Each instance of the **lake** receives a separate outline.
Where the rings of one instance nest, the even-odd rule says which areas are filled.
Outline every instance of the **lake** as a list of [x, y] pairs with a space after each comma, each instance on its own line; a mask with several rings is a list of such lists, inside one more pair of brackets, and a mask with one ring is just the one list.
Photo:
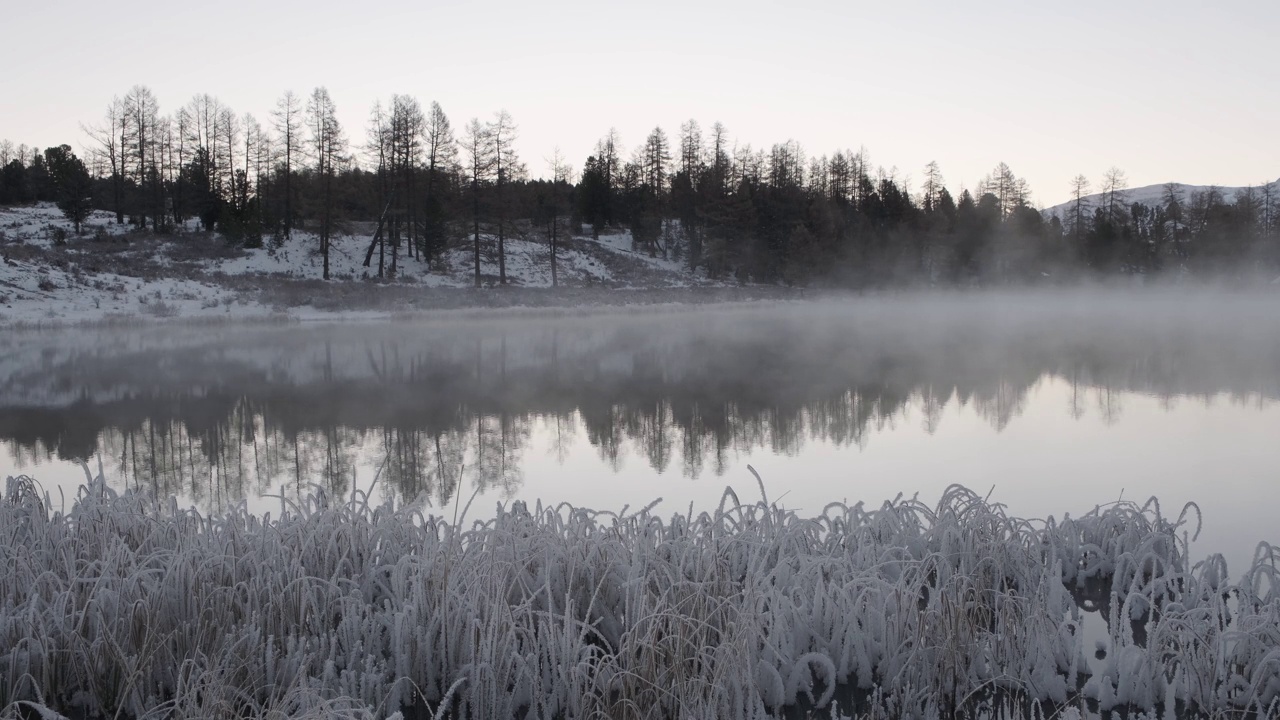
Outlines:
[[1195, 501], [1205, 524], [1192, 555], [1222, 553], [1234, 573], [1247, 564], [1258, 541], [1280, 542], [1273, 515], [1280, 502], [1280, 293], [1075, 291], [898, 294], [808, 302], [720, 306], [672, 305], [638, 311], [459, 311], [435, 319], [326, 324], [165, 326], [9, 332], [0, 355], [0, 477], [27, 473], [67, 504], [85, 477], [81, 459], [119, 488], [142, 488], [213, 513], [245, 500], [253, 510], [278, 513], [282, 500], [322, 488], [331, 495], [425, 503], [432, 515], [490, 517], [499, 502], [566, 503], [608, 510], [643, 507], [660, 497], [667, 514], [712, 509], [729, 486], [745, 501], [760, 499], [754, 467], [771, 502], [814, 516], [830, 501], [880, 503], [901, 493], [932, 503], [953, 483], [963, 484], [1023, 517], [1080, 515], [1100, 504], [1158, 496], [1167, 516]]

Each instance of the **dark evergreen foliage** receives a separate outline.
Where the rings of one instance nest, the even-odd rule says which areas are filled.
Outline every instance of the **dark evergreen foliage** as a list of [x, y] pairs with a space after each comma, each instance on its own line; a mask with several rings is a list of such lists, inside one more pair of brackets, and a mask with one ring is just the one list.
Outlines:
[[81, 224], [91, 211], [92, 195], [92, 182], [88, 172], [83, 163], [66, 144], [53, 148], [48, 148], [44, 154], [52, 194], [59, 208], [67, 218], [73, 222], [76, 234], [80, 234]]

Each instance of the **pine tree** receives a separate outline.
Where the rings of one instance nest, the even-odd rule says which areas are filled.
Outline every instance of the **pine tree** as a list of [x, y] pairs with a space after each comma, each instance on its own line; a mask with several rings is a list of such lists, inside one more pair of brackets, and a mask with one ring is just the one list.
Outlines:
[[594, 239], [598, 241], [601, 229], [607, 223], [609, 202], [609, 190], [604, 168], [595, 155], [587, 157], [578, 187], [578, 211], [583, 220], [591, 225]]
[[65, 144], [55, 148], [48, 148], [45, 152], [45, 161], [53, 188], [57, 205], [66, 217], [74, 223], [75, 233], [79, 236], [82, 221], [87, 217], [91, 209], [92, 181], [83, 163], [72, 151], [71, 147]]
[[426, 193], [423, 221], [424, 252], [429, 265], [445, 248], [445, 226], [447, 218], [442, 197], [446, 180], [456, 165], [457, 147], [452, 128], [448, 118], [439, 104], [433, 101], [427, 114], [425, 130], [427, 172], [426, 181]]

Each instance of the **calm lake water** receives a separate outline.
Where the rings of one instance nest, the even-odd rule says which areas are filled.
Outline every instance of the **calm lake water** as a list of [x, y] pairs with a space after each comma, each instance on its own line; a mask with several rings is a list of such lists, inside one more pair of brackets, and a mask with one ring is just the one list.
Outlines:
[[833, 302], [741, 307], [677, 306], [658, 311], [565, 315], [454, 313], [432, 322], [234, 327], [166, 327], [15, 333], [0, 345], [0, 477], [27, 473], [67, 503], [85, 477], [79, 461], [102, 467], [113, 486], [148, 489], [212, 512], [245, 500], [254, 510], [279, 512], [278, 494], [295, 497], [316, 485], [345, 498], [356, 490], [429, 504], [429, 512], [451, 516], [475, 496], [468, 518], [489, 516], [500, 501], [563, 502], [611, 510], [646, 505], [660, 497], [669, 513], [710, 509], [730, 486], [744, 502], [761, 496], [748, 464], [761, 474], [770, 501], [813, 515], [833, 500], [877, 505], [901, 492], [932, 504], [952, 482], [969, 486], [1021, 516], [1077, 515], [1114, 500], [1158, 497], [1167, 516], [1194, 500], [1204, 513], [1204, 530], [1192, 553], [1224, 553], [1235, 576], [1260, 540], [1280, 543], [1280, 294], [1066, 292], [881, 296]]

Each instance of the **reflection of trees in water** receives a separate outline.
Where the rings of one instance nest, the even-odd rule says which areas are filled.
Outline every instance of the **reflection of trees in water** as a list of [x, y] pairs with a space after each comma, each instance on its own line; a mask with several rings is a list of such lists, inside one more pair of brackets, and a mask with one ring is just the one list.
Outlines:
[[[314, 481], [338, 496], [351, 492], [357, 472], [380, 469], [380, 489], [407, 499], [423, 496], [440, 505], [479, 489], [511, 493], [524, 481], [521, 467], [537, 426], [547, 439], [535, 451], [565, 462], [576, 439], [583, 436], [613, 471], [621, 470], [629, 454], [656, 472], [679, 472], [692, 478], [725, 472], [737, 454], [763, 449], [786, 456], [802, 452], [807, 441], [862, 448], [878, 430], [920, 417], [921, 427], [931, 435], [939, 430], [948, 407], [969, 407], [999, 432], [1025, 411], [1029, 393], [1047, 377], [1061, 377], [1069, 389], [1066, 412], [1076, 419], [1096, 412], [1103, 423], [1115, 423], [1122, 414], [1121, 393], [1147, 392], [1171, 407], [1177, 397], [1214, 398], [1218, 392], [1259, 404], [1276, 396], [1280, 365], [1220, 367], [1231, 362], [1197, 345], [1111, 341], [1106, 347], [1059, 339], [1056, 328], [1033, 340], [957, 331], [950, 339], [919, 343], [898, 332], [816, 333], [783, 325], [745, 333], [661, 335], [646, 326], [611, 333], [562, 329], [440, 334], [440, 339], [410, 347], [406, 338], [347, 343], [302, 344], [293, 367], [220, 365], [195, 368], [207, 386], [150, 387], [131, 374], [125, 387], [147, 390], [119, 394], [120, 370], [103, 369], [109, 399], [96, 405], [0, 413], [0, 438], [13, 438], [11, 452], [29, 462], [55, 453], [66, 459], [104, 453], [110, 473], [127, 483], [163, 494], [183, 493], [211, 506], [266, 491], [305, 492]], [[189, 352], [188, 364], [208, 359]]]
[[[380, 482], [394, 488], [395, 494], [408, 500], [424, 495], [431, 503], [448, 504], [464, 480], [482, 491], [495, 489], [510, 494], [522, 484], [521, 455], [531, 436], [532, 419], [529, 415], [461, 416], [470, 428], [385, 427], [374, 432], [335, 423], [307, 429], [294, 429], [272, 420], [270, 412], [254, 415], [248, 403], [235, 403], [225, 419], [199, 431], [176, 419], [143, 421], [140, 426], [104, 429], [99, 441], [109, 475], [127, 487], [168, 495], [187, 496], [200, 505], [215, 508], [248, 496], [282, 491], [291, 496], [303, 496], [317, 483], [333, 497], [346, 495], [356, 488], [352, 484], [362, 463], [379, 470]], [[574, 421], [562, 418], [563, 429], [571, 433]], [[365, 444], [369, 437], [378, 439], [372, 447]]]
[[1082, 418], [1085, 412], [1085, 406], [1084, 397], [1086, 388], [1083, 385], [1078, 371], [1074, 367], [1066, 378], [1069, 383], [1070, 391], [1068, 402], [1068, 410], [1070, 415], [1073, 419], [1078, 420]]
[[672, 402], [672, 421], [687, 430], [680, 434], [679, 450], [682, 461], [682, 473], [688, 477], [697, 477], [703, 472], [707, 456], [711, 454], [716, 474], [720, 474], [725, 466], [724, 447], [716, 442], [715, 433], [710, 431], [703, 409], [697, 402]]
[[1099, 387], [1095, 389], [1096, 402], [1100, 417], [1105, 425], [1112, 426], [1118, 422], [1123, 410], [1119, 392], [1109, 387]]
[[108, 428], [100, 440], [102, 453], [108, 460], [107, 469], [128, 486], [151, 491], [161, 495], [189, 493], [199, 480], [201, 489], [207, 488], [207, 482], [212, 474], [213, 457], [200, 451], [186, 425], [174, 419], [160, 420], [143, 420], [141, 426], [126, 429]]
[[[595, 418], [582, 412], [562, 412], [548, 415], [458, 410], [450, 427], [425, 428], [408, 425], [363, 429], [325, 420], [318, 427], [298, 429], [267, 402], [256, 405], [244, 399], [232, 403], [221, 422], [188, 425], [176, 418], [145, 420], [137, 427], [107, 429], [100, 438], [102, 453], [115, 461], [108, 470], [128, 486], [163, 494], [181, 494], [212, 507], [249, 495], [280, 491], [302, 495], [316, 482], [334, 497], [349, 493], [360, 462], [379, 470], [382, 482], [406, 500], [424, 493], [434, 503], [447, 504], [464, 481], [474, 489], [512, 493], [523, 481], [521, 462], [537, 421], [543, 424], [554, 456], [563, 463], [579, 430], [608, 464], [619, 470], [628, 445], [656, 472], [669, 471], [678, 459], [682, 473], [694, 479], [707, 471], [722, 475], [734, 454], [764, 447], [781, 454], [798, 454], [808, 438], [840, 444], [865, 442], [869, 427], [902, 410], [908, 397], [900, 393], [872, 395], [851, 391], [828, 400], [749, 410], [736, 403], [703, 404], [683, 401], [603, 406]], [[363, 443], [372, 430], [373, 447]]]
[[433, 439], [427, 432], [417, 429], [387, 428], [382, 431], [382, 441], [381, 450], [385, 458], [381, 476], [385, 482], [395, 487], [400, 495], [413, 497], [420, 491], [426, 491], [426, 478], [433, 463], [432, 452]]
[[451, 502], [462, 480], [470, 449], [475, 447], [473, 434], [457, 430], [433, 430], [410, 427], [384, 428], [381, 432], [382, 441], [378, 448], [381, 458], [381, 481], [394, 489], [396, 495], [408, 501], [423, 496], [431, 503], [442, 506]]
[[438, 430], [432, 434], [434, 453], [430, 464], [419, 485], [410, 492], [401, 492], [404, 498], [416, 497], [420, 493], [425, 492], [429, 497], [433, 497], [439, 505], [443, 506], [451, 502], [461, 482], [467, 447], [465, 434], [455, 431], [443, 432]]
[[7, 448], [10, 459], [16, 468], [25, 468], [54, 460], [60, 455], [42, 439], [36, 439], [30, 443], [16, 442], [6, 442], [0, 441], [1, 444]]
[[935, 435], [941, 423], [941, 419], [946, 406], [952, 394], [949, 388], [944, 391], [930, 384], [925, 384], [918, 393], [919, 402], [924, 420], [923, 425], [924, 430], [930, 435]]
[[1009, 382], [1000, 381], [987, 393], [975, 393], [972, 401], [977, 414], [999, 431], [1003, 431], [1014, 418], [1022, 414], [1025, 409], [1025, 401], [1029, 387], [1019, 386]]
[[589, 443], [596, 448], [601, 459], [606, 462], [613, 472], [619, 472], [623, 466], [623, 447], [626, 437], [624, 430], [625, 420], [624, 415], [620, 408], [608, 403], [602, 408], [598, 402], [588, 402], [581, 411]]
[[675, 427], [669, 404], [661, 399], [650, 405], [625, 408], [624, 434], [638, 442], [651, 468], [659, 473], [665, 472], [670, 465], [674, 449], [674, 440], [672, 436]]
[[99, 437], [99, 448], [110, 476], [128, 487], [165, 495], [186, 495], [202, 506], [218, 507], [241, 498], [268, 492], [277, 481], [296, 494], [306, 493], [317, 482], [330, 494], [348, 493], [362, 433], [334, 423], [313, 431], [290, 432], [283, 426], [273, 423], [246, 398], [231, 403], [226, 416], [222, 420], [201, 423], [176, 417], [144, 418], [134, 426], [108, 426]]
[[[423, 496], [436, 505], [443, 506], [451, 502], [464, 481], [472, 484], [468, 492], [496, 490], [510, 496], [523, 482], [520, 460], [531, 436], [533, 420], [531, 416], [504, 414], [495, 416], [477, 415], [469, 417], [460, 414], [461, 426], [449, 429], [389, 428], [382, 431], [383, 442], [380, 447], [383, 477], [402, 499], [409, 500]], [[571, 419], [560, 418], [561, 463], [566, 458], [573, 426]]]
[[908, 395], [892, 391], [863, 388], [849, 391], [829, 400], [815, 402], [809, 413], [810, 425], [807, 429], [802, 425], [794, 429], [796, 448], [804, 435], [839, 446], [865, 447], [869, 430], [904, 410]]
[[476, 415], [474, 419], [475, 434], [472, 452], [471, 478], [475, 489], [480, 491], [499, 490], [505, 495], [509, 495], [519, 487], [523, 479], [519, 463], [522, 452], [527, 444], [532, 426], [528, 417], [503, 413], [497, 416]]
[[[952, 397], [1001, 430], [1023, 410], [1035, 377], [964, 388], [929, 382], [916, 388], [872, 384], [809, 398], [758, 397], [742, 401], [704, 400], [658, 385], [610, 403], [604, 394], [588, 393], [578, 399], [558, 394], [545, 413], [539, 395], [526, 393], [518, 404], [505, 395], [497, 404], [453, 405], [443, 414], [395, 409], [390, 424], [378, 424], [386, 415], [364, 416], [367, 406], [344, 402], [315, 413], [293, 401], [234, 398], [214, 413], [212, 401], [189, 412], [170, 408], [129, 425], [106, 427], [98, 441], [110, 475], [126, 485], [165, 495], [179, 494], [211, 508], [270, 491], [302, 496], [316, 482], [334, 497], [351, 493], [359, 466], [378, 471], [380, 488], [408, 501], [422, 496], [437, 506], [448, 505], [465, 483], [463, 500], [475, 490], [512, 494], [523, 482], [522, 462], [537, 423], [547, 439], [547, 453], [563, 464], [580, 433], [614, 472], [621, 470], [629, 449], [650, 469], [662, 473], [677, 467], [684, 476], [723, 475], [736, 455], [764, 448], [775, 454], [797, 455], [809, 441], [862, 448], [874, 433], [919, 411], [926, 431], [935, 432]], [[1121, 407], [1115, 390], [1094, 388], [1103, 417], [1115, 417]], [[507, 408], [522, 404], [532, 409], [520, 413]], [[394, 389], [403, 379], [387, 378]]]
[[[128, 487], [148, 490], [162, 496], [173, 494], [188, 495], [199, 501], [213, 501], [218, 497], [234, 499], [259, 489], [250, 485], [252, 467], [261, 462], [257, 420], [242, 403], [237, 403], [223, 421], [201, 425], [183, 420], [180, 416], [143, 418], [136, 425], [106, 428], [99, 438], [100, 451], [105, 458], [108, 471]], [[240, 439], [246, 435], [249, 441], [248, 452]]]
[[577, 414], [561, 411], [553, 414], [548, 418], [549, 428], [549, 445], [548, 452], [562, 466], [567, 460], [572, 449], [574, 439], [578, 431]]
[[334, 496], [342, 495], [348, 492], [355, 477], [356, 453], [357, 444], [361, 439], [362, 433], [347, 427], [336, 425], [326, 425], [319, 434], [319, 438], [313, 440], [310, 446], [320, 457], [320, 463], [318, 468], [321, 485]]

